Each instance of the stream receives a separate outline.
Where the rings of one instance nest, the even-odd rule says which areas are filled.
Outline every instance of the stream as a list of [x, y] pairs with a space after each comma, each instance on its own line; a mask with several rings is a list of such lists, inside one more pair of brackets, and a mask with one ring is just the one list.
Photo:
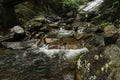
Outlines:
[[[22, 49], [22, 50], [18, 48], [18, 50], [17, 51], [17, 46], [15, 46], [15, 49], [8, 49], [0, 48], [0, 80], [57, 80], [74, 80], [75, 78], [75, 76], [76, 62], [77, 61], [73, 60], [81, 54], [85, 54], [84, 53], [88, 52], [88, 49], [84, 47], [85, 48], [79, 48], [79, 47], [75, 49], [65, 49], [65, 46], [56, 45], [60, 47], [55, 49], [47, 49], [51, 46], [46, 45], [48, 44], [43, 44], [42, 47], [38, 47], [36, 44], [36, 41], [32, 40], [31, 40], [27, 42], [27, 45], [30, 45], [30, 47], [26, 49]], [[61, 30], [58, 30], [58, 34], [55, 36], [53, 36], [57, 38], [55, 39], [59, 41], [60, 38], [68, 36], [72, 31], [68, 31], [63, 29], [59, 29]], [[48, 34], [56, 34], [56, 32], [51, 32]], [[13, 44], [15, 43], [17, 42], [13, 42]], [[9, 45], [10, 47], [10, 44]]]
[[[2, 39], [0, 36], [0, 68], [0, 80], [115, 80], [114, 78], [112, 79], [111, 76], [116, 72], [117, 72], [120, 65], [119, 63], [119, 59], [120, 55], [118, 54], [120, 51], [119, 47], [115, 45], [114, 41], [118, 42], [117, 41], [118, 36], [116, 35], [118, 30], [112, 28], [115, 26], [111, 25], [107, 27], [109, 28], [109, 27], [113, 29], [113, 30], [109, 30], [110, 32], [114, 31], [113, 35], [108, 35], [107, 30], [104, 30], [95, 25], [88, 22], [83, 22], [75, 21], [75, 19], [71, 18], [72, 17], [66, 19], [58, 17], [43, 17], [39, 16], [36, 18], [32, 19], [25, 24], [23, 29], [21, 26], [15, 26], [11, 29], [11, 32], [5, 31], [7, 32], [1, 31], [0, 35], [2, 35]], [[81, 5], [79, 9], [80, 11], [82, 10], [86, 12], [87, 13], [94, 11], [98, 11], [99, 6], [102, 4], [103, 0], [95, 0], [83, 5]], [[110, 42], [105, 40], [109, 39], [111, 41]], [[23, 38], [22, 41], [18, 39]], [[110, 45], [106, 45], [106, 43], [108, 44]], [[17, 41], [12, 41], [15, 40]]]

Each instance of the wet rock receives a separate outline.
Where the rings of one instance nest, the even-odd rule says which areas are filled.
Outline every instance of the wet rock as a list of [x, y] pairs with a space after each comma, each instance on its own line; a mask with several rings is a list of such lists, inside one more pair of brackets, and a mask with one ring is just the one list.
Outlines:
[[74, 75], [69, 73], [70, 74], [66, 74], [64, 77], [64, 80], [74, 80], [75, 76], [74, 78]]
[[[14, 26], [13, 28], [11, 28], [11, 33], [10, 34], [13, 34], [13, 36], [11, 36], [11, 40], [10, 41], [20, 41], [20, 40], [23, 40], [26, 37], [25, 30], [22, 27], [19, 26]], [[9, 41], [9, 40], [8, 41]]]
[[91, 33], [95, 33], [98, 29], [96, 26], [90, 23], [86, 22], [82, 22], [74, 21], [72, 25], [74, 30], [77, 32], [77, 31], [81, 30], [81, 32]]
[[94, 33], [103, 33], [105, 31], [103, 29], [98, 27], [96, 32]]
[[118, 34], [113, 34], [115, 35], [111, 34], [113, 35], [105, 35], [104, 37], [105, 41], [105, 45], [115, 44], [118, 38]]
[[117, 33], [117, 28], [113, 25], [109, 25], [105, 27], [104, 30], [105, 34], [108, 35], [113, 35]]
[[45, 38], [45, 42], [48, 44], [49, 44], [58, 40], [59, 39], [53, 38]]
[[12, 39], [14, 35], [14, 33], [13, 33], [11, 34], [10, 34], [0, 38], [0, 43], [4, 41], [6, 41]]
[[12, 49], [25, 49], [29, 46], [25, 44], [26, 43], [18, 42], [2, 42], [2, 45], [7, 48]]
[[94, 46], [97, 47], [101, 47], [105, 46], [105, 41], [103, 36], [99, 35], [95, 35], [92, 37], [90, 37], [87, 39], [88, 43], [89, 43]]
[[25, 34], [19, 34], [15, 33], [11, 33], [4, 36], [5, 37], [0, 38], [0, 42], [6, 41], [10, 42], [19, 41], [23, 40], [26, 36]]
[[104, 48], [100, 48], [102, 49], [100, 50], [101, 49], [95, 50], [95, 47], [94, 50], [93, 50], [88, 54], [81, 54], [79, 57], [77, 64], [78, 65], [77, 67], [76, 76], [78, 80], [103, 80], [101, 79], [106, 80], [114, 80], [112, 79], [117, 80], [117, 79], [119, 80], [120, 68], [119, 70], [120, 63], [119, 65], [120, 53], [119, 55], [120, 51], [120, 47], [119, 49], [116, 45], [110, 45]]
[[105, 43], [107, 45], [116, 43], [118, 37], [118, 33], [117, 28], [113, 25], [109, 25], [105, 27], [104, 29], [105, 35], [104, 33]]
[[2, 45], [7, 48], [16, 49], [25, 49], [25, 46], [23, 46], [23, 43], [19, 42], [2, 42]]
[[101, 71], [100, 69], [105, 65], [106, 65], [108, 59], [103, 56], [103, 53], [104, 49], [103, 48], [95, 49], [94, 47], [94, 50], [89, 49], [92, 50], [87, 54], [81, 54], [79, 57], [78, 62], [77, 60], [77, 65], [76, 78], [79, 80], [103, 80], [101, 79], [105, 80], [104, 79], [106, 80], [107, 76], [109, 73], [105, 71]]
[[49, 44], [49, 48], [51, 49], [55, 49], [53, 48], [58, 49], [64, 48], [67, 49], [78, 49], [84, 47], [83, 44], [86, 44], [81, 42], [83, 41], [77, 41], [76, 39], [70, 38], [64, 38], [53, 42]]
[[15, 27], [11, 28], [11, 32], [18, 34], [24, 34], [25, 32], [23, 28], [19, 26], [13, 26]]

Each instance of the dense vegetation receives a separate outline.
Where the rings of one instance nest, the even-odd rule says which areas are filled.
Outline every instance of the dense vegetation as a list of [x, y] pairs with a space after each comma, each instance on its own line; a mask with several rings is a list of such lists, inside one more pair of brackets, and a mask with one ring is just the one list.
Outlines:
[[[24, 22], [28, 21], [29, 20], [35, 16], [40, 14], [44, 14], [49, 15], [56, 14], [60, 16], [62, 16], [68, 12], [72, 10], [75, 12], [78, 9], [79, 5], [83, 4], [89, 1], [93, 1], [91, 0], [45, 0], [47, 1], [43, 0], [27, 0], [29, 1], [23, 0], [22, 0], [23, 2], [24, 3], [21, 3], [17, 5], [13, 7], [13, 6], [8, 6], [11, 8], [7, 9], [4, 9], [2, 5], [1, 4], [2, 3], [6, 1], [7, 1], [7, 0], [3, 1], [4, 0], [0, 0], [0, 14], [0, 18], [4, 20], [0, 21], [0, 24], [4, 26], [11, 26], [9, 25], [5, 25], [11, 23], [11, 25], [15, 25], [15, 21], [17, 25], [18, 23], [16, 20], [15, 16], [17, 13], [17, 16], [19, 20], [19, 21]], [[100, 14], [102, 15], [99, 17], [97, 17], [98, 20], [101, 24], [101, 20], [104, 25], [104, 22], [110, 23], [113, 22], [118, 22], [116, 23], [120, 22], [120, 14], [119, 16], [120, 10], [120, 1], [118, 0], [105, 0], [101, 7]], [[9, 1], [18, 1], [16, 0], [8, 0]], [[15, 14], [14, 11], [14, 7], [15, 7]], [[27, 2], [25, 2], [23, 1], [26, 1]], [[11, 19], [12, 17], [12, 21]], [[8, 14], [10, 15], [7, 15]], [[6, 15], [8, 16], [5, 16]], [[10, 18], [7, 18], [8, 17]], [[95, 19], [96, 21], [96, 18]]]

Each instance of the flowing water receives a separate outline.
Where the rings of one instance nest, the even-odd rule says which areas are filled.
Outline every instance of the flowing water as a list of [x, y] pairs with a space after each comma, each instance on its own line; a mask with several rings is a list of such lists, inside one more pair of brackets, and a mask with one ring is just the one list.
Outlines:
[[[89, 51], [86, 47], [81, 48], [77, 49], [65, 49], [65, 47], [59, 45], [59, 48], [57, 49], [49, 49], [49, 47], [47, 44], [43, 44], [42, 47], [38, 47], [35, 40], [33, 39], [34, 40], [26, 41], [27, 45], [29, 45], [29, 48], [23, 49], [19, 49], [15, 48], [11, 49], [0, 48], [0, 80], [74, 80], [75, 78], [75, 77], [76, 61], [75, 59], [80, 55], [85, 53]], [[57, 41], [58, 40], [63, 37], [68, 36], [72, 32], [74, 31], [69, 31], [62, 28], [59, 29], [61, 30], [56, 31], [59, 33], [53, 37], [57, 37]], [[50, 34], [56, 34], [56, 32], [50, 32]]]
[[97, 11], [99, 7], [103, 2], [105, 0], [94, 0], [90, 2], [89, 2], [85, 5], [81, 5], [79, 8], [79, 10], [82, 10], [88, 12]]
[[[60, 47], [56, 49], [49, 49], [49, 45], [47, 44], [43, 44], [42, 47], [39, 47], [34, 40], [30, 40], [29, 43], [26, 44], [29, 45], [29, 48], [23, 49], [10, 49], [0, 48], [0, 80], [75, 80], [75, 73], [77, 66], [76, 61], [77, 57], [81, 55], [81, 54], [85, 54], [90, 51], [85, 47], [83, 47], [75, 49], [66, 49], [64, 45], [57, 45]], [[56, 39], [57, 40], [61, 40], [59, 39], [64, 38], [74, 32], [75, 31], [64, 30], [66, 29], [61, 28], [60, 29], [55, 32], [55, 31], [49, 33], [50, 35], [55, 34], [54, 36]], [[84, 5], [80, 6], [80, 9], [82, 9], [85, 11], [92, 11], [96, 9], [103, 1], [104, 0], [95, 0], [91, 2], [89, 2], [86, 6]], [[78, 34], [82, 34], [83, 33], [83, 29], [82, 29], [78, 31], [77, 30]], [[85, 71], [89, 71], [89, 65], [85, 66], [87, 70]], [[88, 80], [92, 80], [92, 77], [91, 79]], [[86, 63], [87, 65], [87, 62]]]

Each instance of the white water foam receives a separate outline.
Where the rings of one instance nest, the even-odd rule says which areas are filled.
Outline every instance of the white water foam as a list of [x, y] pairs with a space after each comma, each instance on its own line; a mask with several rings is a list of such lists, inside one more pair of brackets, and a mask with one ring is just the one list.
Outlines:
[[66, 59], [70, 59], [74, 58], [78, 56], [82, 53], [85, 53], [89, 51], [86, 47], [79, 49], [48, 49], [47, 45], [42, 46], [44, 47], [39, 48], [39, 52], [41, 52], [45, 53], [48, 57], [53, 58], [51, 57], [56, 54], [60, 55], [58, 54], [63, 54], [63, 55]]

